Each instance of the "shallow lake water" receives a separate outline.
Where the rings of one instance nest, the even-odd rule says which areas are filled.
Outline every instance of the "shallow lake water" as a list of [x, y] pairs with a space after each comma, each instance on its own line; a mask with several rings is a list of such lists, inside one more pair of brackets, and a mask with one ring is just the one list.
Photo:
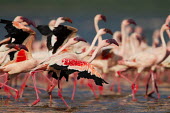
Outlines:
[[122, 94], [118, 94], [114, 92], [109, 90], [109, 89], [106, 85], [103, 95], [99, 96], [100, 97], [96, 99], [88, 87], [78, 87], [76, 92], [74, 101], [71, 100], [72, 90], [73, 89], [72, 85], [67, 86], [63, 88], [62, 92], [63, 96], [68, 104], [71, 108], [72, 109], [67, 109], [67, 108], [62, 101], [57, 95], [57, 87], [53, 92], [53, 101], [50, 105], [48, 93], [45, 91], [41, 90], [40, 89], [41, 93], [39, 93], [41, 101], [36, 105], [32, 106], [30, 106], [32, 102], [36, 99], [35, 93], [33, 88], [26, 88], [25, 90], [22, 98], [18, 100], [13, 99], [12, 97], [8, 99], [7, 96], [2, 95], [4, 94], [3, 90], [1, 90], [0, 97], [0, 112], [5, 113], [34, 113], [39, 112], [44, 113], [48, 112], [49, 113], [61, 113], [65, 112], [88, 113], [94, 112], [109, 113], [113, 112], [118, 113], [166, 113], [170, 112], [170, 99], [167, 98], [170, 94], [170, 88], [167, 83], [159, 86], [159, 90], [161, 95], [161, 99], [157, 99], [155, 94], [154, 93], [153, 97], [145, 98], [144, 93], [145, 87], [140, 86], [139, 90], [136, 95], [137, 101], [132, 101], [131, 98], [131, 93], [130, 86], [126, 84], [122, 84]]

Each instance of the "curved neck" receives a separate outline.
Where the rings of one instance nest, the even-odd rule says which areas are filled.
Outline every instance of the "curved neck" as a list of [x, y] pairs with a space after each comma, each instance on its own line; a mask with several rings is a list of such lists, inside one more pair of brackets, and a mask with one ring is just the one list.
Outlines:
[[[98, 22], [100, 22], [96, 19], [94, 19], [94, 26], [97, 33], [99, 30]], [[102, 37], [101, 35], [98, 39], [98, 42], [101, 42], [102, 41]]]
[[54, 27], [58, 27], [61, 23], [64, 23], [62, 21], [58, 20], [56, 20], [56, 22], [54, 26]]
[[95, 50], [90, 58], [90, 60], [89, 58], [87, 62], [91, 63], [94, 59], [96, 56], [98, 52], [102, 47], [100, 46], [98, 46]]
[[162, 44], [162, 46], [165, 50], [166, 49], [166, 45], [163, 34], [164, 32], [164, 30], [162, 28], [160, 31], [160, 36]]
[[121, 52], [120, 50], [121, 55], [124, 55], [125, 51], [126, 40], [127, 34], [125, 29], [126, 27], [123, 23], [121, 26], [122, 40]]
[[30, 34], [24, 41], [22, 44], [26, 46], [30, 53], [31, 51], [32, 53], [32, 46], [33, 42], [35, 39], [35, 34]]
[[89, 54], [95, 45], [95, 44], [97, 40], [101, 35], [97, 33], [94, 39], [93, 40], [92, 44], [91, 45], [86, 52], [85, 52], [81, 54], [80, 53], [80, 58], [83, 58]]
[[133, 35], [131, 36], [130, 37], [130, 46], [132, 50], [132, 54], [135, 54], [136, 52], [137, 46], [134, 44], [136, 43], [135, 38], [137, 38]]

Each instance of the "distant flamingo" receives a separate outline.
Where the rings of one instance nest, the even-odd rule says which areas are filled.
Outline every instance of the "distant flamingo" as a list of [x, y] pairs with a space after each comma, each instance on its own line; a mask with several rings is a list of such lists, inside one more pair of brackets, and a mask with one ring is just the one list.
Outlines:
[[[137, 68], [138, 75], [136, 77], [133, 82], [129, 81], [131, 84], [132, 82], [132, 94], [133, 100], [136, 100], [135, 95], [136, 91], [135, 91], [137, 86], [136, 85], [135, 83], [141, 72], [146, 68], [150, 68], [151, 72], [151, 77], [148, 78], [150, 79], [152, 76], [153, 83], [152, 81], [153, 85], [153, 89], [154, 87], [153, 91], [157, 91], [156, 92], [158, 96], [158, 98], [160, 98], [160, 94], [159, 94], [156, 82], [155, 78], [156, 79], [154, 71], [156, 67], [156, 65], [160, 64], [167, 56], [167, 53], [166, 44], [164, 40], [163, 33], [165, 30], [169, 30], [170, 28], [168, 25], [164, 24], [163, 24], [160, 31], [161, 37], [162, 45], [161, 47], [153, 48], [152, 51], [146, 51], [133, 55], [128, 59], [130, 60], [124, 60], [123, 62], [121, 61], [120, 63], [125, 65], [128, 66]], [[146, 96], [147, 94], [148, 86], [148, 82], [150, 81], [148, 80], [146, 88]], [[124, 78], [126, 78], [123, 75], [119, 74], [121, 76]]]

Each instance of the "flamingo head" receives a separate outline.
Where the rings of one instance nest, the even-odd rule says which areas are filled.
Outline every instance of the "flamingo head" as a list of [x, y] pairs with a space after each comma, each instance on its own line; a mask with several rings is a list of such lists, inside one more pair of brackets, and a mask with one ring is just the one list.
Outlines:
[[84, 38], [78, 37], [76, 37], [72, 40], [80, 42], [79, 41], [87, 42]]
[[13, 20], [21, 23], [24, 25], [31, 25], [36, 28], [36, 25], [34, 21], [33, 23], [33, 21], [26, 18], [22, 16], [18, 16]]
[[67, 22], [72, 23], [72, 20], [68, 17], [60, 17], [56, 19], [58, 20], [56, 21], [61, 21], [61, 23], [63, 23], [67, 21]]
[[167, 33], [169, 38], [170, 38], [170, 26], [167, 24], [163, 24], [162, 27], [163, 30], [166, 30]]
[[115, 39], [107, 39], [106, 42], [107, 43], [110, 45], [110, 44], [114, 44], [118, 46], [119, 46], [119, 45]]
[[102, 21], [106, 22], [106, 16], [105, 16], [101, 14], [97, 14], [95, 17], [95, 20], [99, 20], [97, 21], [104, 20]]
[[73, 37], [75, 38], [70, 38], [68, 41], [69, 44], [72, 45], [78, 43], [80, 41], [86, 42], [86, 40], [80, 37]]
[[122, 24], [126, 26], [131, 24], [136, 25], [137, 25], [135, 21], [132, 19], [126, 19], [122, 21]]
[[113, 35], [112, 31], [111, 30], [106, 28], [104, 28], [100, 29], [97, 33], [97, 34], [102, 35], [108, 33], [112, 35]]

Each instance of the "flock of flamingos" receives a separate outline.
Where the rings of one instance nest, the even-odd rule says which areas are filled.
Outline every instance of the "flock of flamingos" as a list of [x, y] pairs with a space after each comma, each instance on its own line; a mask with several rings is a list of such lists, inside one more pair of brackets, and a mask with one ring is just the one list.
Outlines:
[[[121, 23], [121, 31], [112, 32], [110, 29], [104, 28], [99, 29], [98, 22], [102, 20], [106, 22], [106, 17], [101, 14], [97, 14], [94, 18], [94, 25], [96, 32], [96, 34], [91, 44], [87, 42], [82, 38], [78, 36], [78, 29], [64, 24], [68, 22], [72, 23], [71, 19], [67, 17], [60, 17], [55, 20], [51, 20], [48, 25], [37, 25], [33, 21], [22, 16], [17, 16], [12, 20], [0, 19], [0, 25], [4, 27], [7, 32], [7, 36], [0, 36], [5, 38], [0, 41], [0, 87], [7, 96], [17, 99], [21, 98], [26, 87], [28, 87], [28, 81], [32, 78], [33, 85], [36, 95], [36, 99], [31, 105], [35, 105], [40, 101], [39, 94], [40, 87], [39, 89], [35, 81], [47, 85], [44, 90], [48, 92], [50, 100], [52, 102], [52, 92], [56, 86], [58, 89], [58, 95], [69, 109], [70, 107], [64, 99], [62, 95], [62, 85], [67, 83], [66, 81], [73, 80], [73, 88], [72, 99], [73, 101], [77, 85], [84, 85], [90, 88], [96, 98], [97, 98], [96, 89], [101, 96], [107, 83], [112, 91], [115, 83], [117, 83], [118, 93], [121, 93], [121, 85], [120, 79], [125, 81], [131, 85], [132, 97], [133, 102], [137, 100], [135, 96], [138, 90], [139, 82], [144, 81], [146, 89], [145, 96], [148, 97], [155, 93], [159, 99], [160, 95], [158, 87], [158, 81], [161, 81], [162, 77], [170, 67], [170, 50], [165, 41], [163, 36], [170, 37], [170, 28], [169, 24], [170, 20], [170, 15], [168, 15], [163, 24], [159, 29], [154, 32], [152, 46], [148, 45], [143, 34], [143, 29], [136, 24], [135, 20], [131, 19], [124, 19]], [[21, 78], [20, 88], [16, 88], [9, 82]], [[40, 32], [43, 37], [43, 41], [36, 41], [36, 32]], [[103, 34], [110, 34], [111, 39], [102, 39]], [[37, 74], [42, 75], [37, 78]], [[110, 83], [111, 79], [115, 80]], [[149, 88], [149, 84], [151, 84], [151, 88]]]

